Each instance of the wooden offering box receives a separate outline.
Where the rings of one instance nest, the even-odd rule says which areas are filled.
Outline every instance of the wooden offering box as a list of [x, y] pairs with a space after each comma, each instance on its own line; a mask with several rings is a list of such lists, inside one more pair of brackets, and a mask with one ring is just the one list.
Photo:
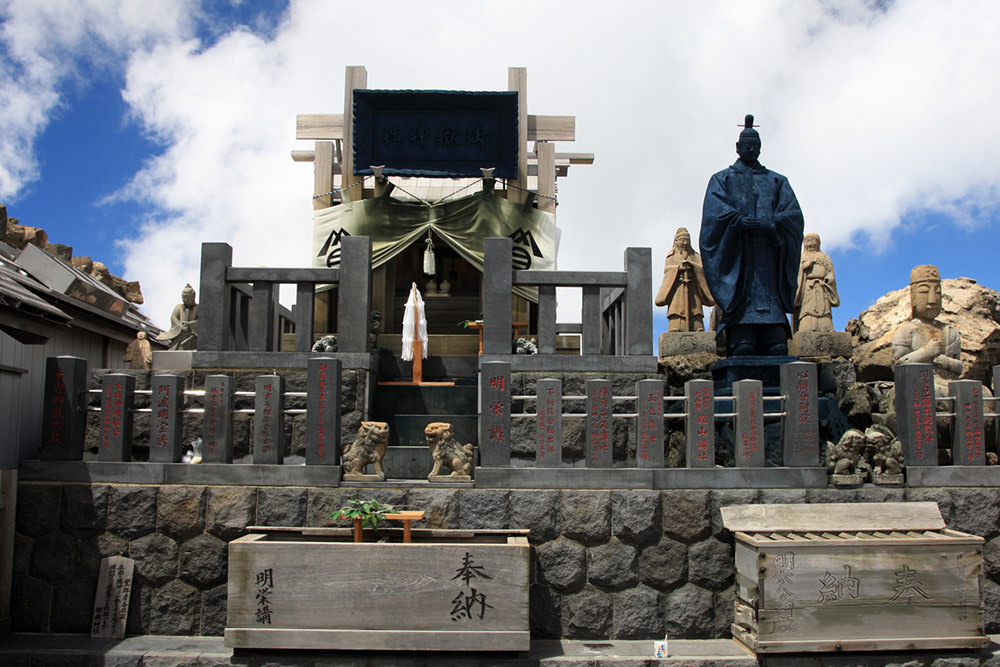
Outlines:
[[529, 651], [529, 554], [528, 531], [476, 531], [412, 529], [411, 543], [403, 543], [402, 528], [365, 531], [365, 543], [352, 543], [352, 530], [337, 528], [292, 529], [251, 527], [251, 533], [229, 544], [228, 613], [224, 644], [232, 648], [295, 649], [491, 651]]
[[757, 653], [870, 650], [973, 649], [987, 646], [989, 641], [982, 631], [982, 538], [945, 528], [937, 504], [930, 502], [915, 503], [763, 505], [732, 506], [721, 510], [725, 526], [735, 533], [736, 597], [733, 637]]

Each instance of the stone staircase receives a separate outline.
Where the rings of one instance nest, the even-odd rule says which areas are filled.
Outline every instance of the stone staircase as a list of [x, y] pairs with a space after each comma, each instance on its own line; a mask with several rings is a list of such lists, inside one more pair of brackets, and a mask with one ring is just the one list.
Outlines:
[[473, 355], [430, 355], [423, 363], [425, 385], [399, 384], [411, 381], [412, 375], [411, 365], [390, 352], [383, 352], [379, 359], [379, 383], [375, 388], [373, 403], [370, 413], [372, 420], [387, 422], [390, 430], [389, 447], [384, 464], [389, 479], [426, 479], [434, 463], [425, 440], [424, 429], [430, 422], [447, 422], [453, 425], [456, 438], [462, 443], [478, 444], [478, 388], [477, 384], [478, 358]]

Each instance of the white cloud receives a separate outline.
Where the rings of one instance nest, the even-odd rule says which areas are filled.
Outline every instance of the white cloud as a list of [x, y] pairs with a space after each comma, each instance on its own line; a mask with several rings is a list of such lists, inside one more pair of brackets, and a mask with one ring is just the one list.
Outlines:
[[32, 149], [33, 143], [65, 100], [65, 91], [84, 86], [83, 73], [115, 71], [119, 60], [134, 50], [148, 47], [189, 29], [190, 2], [165, 0], [138, 3], [127, 0], [9, 0], [0, 9], [0, 47], [4, 57], [0, 59], [0, 176], [0, 198], [13, 198], [39, 175]]
[[[993, 115], [1000, 97], [992, 67], [1000, 58], [1000, 14], [990, 0], [952, 4], [923, 0], [895, 3], [707, 0], [697, 3], [632, 2], [617, 7], [595, 2], [512, 2], [489, 8], [466, 2], [352, 4], [295, 0], [271, 40], [236, 29], [210, 45], [189, 41], [191, 7], [167, 15], [161, 32], [144, 15], [97, 28], [129, 3], [92, 0], [76, 11], [68, 2], [45, 4], [80, 16], [85, 29], [61, 29], [62, 50], [93, 52], [81, 35], [98, 35], [99, 53], [111, 52], [127, 62], [126, 98], [136, 118], [165, 145], [122, 194], [153, 205], [141, 230], [124, 243], [127, 277], [141, 280], [149, 313], [158, 319], [170, 311], [184, 282], [196, 282], [201, 241], [228, 241], [240, 264], [301, 265], [308, 263], [312, 165], [291, 163], [289, 149], [311, 147], [294, 139], [295, 113], [342, 112], [344, 66], [366, 64], [370, 88], [505, 89], [508, 65], [528, 67], [530, 113], [577, 116], [577, 141], [556, 150], [596, 153], [594, 166], [575, 166], [560, 184], [559, 225], [564, 228], [561, 261], [563, 268], [619, 269], [625, 246], [652, 246], [655, 267], [669, 249], [675, 227], [687, 226], [696, 236], [707, 177], [735, 160], [734, 146], [744, 113], [755, 113], [763, 139], [763, 163], [788, 176], [802, 203], [809, 230], [821, 233], [827, 250], [846, 244], [885, 244], [903, 215], [926, 208], [944, 211], [966, 225], [991, 215], [998, 202], [1000, 127]], [[19, 86], [42, 101], [33, 117], [24, 98], [10, 97], [23, 112], [0, 110], [0, 131], [27, 146], [59, 98], [52, 82], [66, 68], [56, 56], [34, 64], [25, 45], [19, 53], [39, 84]], [[11, 148], [0, 154], [0, 196], [30, 179], [32, 164], [5, 160]], [[40, 45], [48, 23], [40, 20], [27, 45]], [[134, 27], [141, 37], [121, 38], [126, 27]]]

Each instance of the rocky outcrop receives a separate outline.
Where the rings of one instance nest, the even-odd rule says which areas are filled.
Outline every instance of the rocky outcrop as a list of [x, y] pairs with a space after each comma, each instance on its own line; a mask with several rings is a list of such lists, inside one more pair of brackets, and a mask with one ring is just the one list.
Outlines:
[[[957, 328], [962, 338], [963, 379], [976, 379], [989, 385], [993, 366], [1000, 363], [1000, 292], [979, 285], [973, 278], [942, 279], [943, 294], [941, 320]], [[894, 329], [911, 318], [910, 290], [906, 287], [889, 293], [877, 300], [875, 304], [847, 323], [846, 329], [853, 336], [854, 350], [852, 359], [857, 369], [858, 381], [893, 380], [891, 343]]]
[[5, 208], [0, 205], [0, 218], [3, 222], [3, 240], [9, 245], [19, 250], [30, 244], [34, 245], [61, 260], [90, 275], [109, 287], [125, 299], [136, 304], [142, 304], [144, 300], [141, 291], [141, 287], [138, 281], [127, 281], [110, 273], [105, 264], [95, 261], [86, 256], [73, 256], [73, 248], [67, 245], [51, 243], [44, 229], [17, 224], [17, 219], [7, 217]]

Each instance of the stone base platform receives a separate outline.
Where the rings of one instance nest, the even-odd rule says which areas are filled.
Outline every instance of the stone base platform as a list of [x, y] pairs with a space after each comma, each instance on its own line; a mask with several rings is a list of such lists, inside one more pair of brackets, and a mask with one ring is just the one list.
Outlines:
[[845, 332], [824, 332], [800, 331], [795, 333], [790, 343], [789, 353], [806, 361], [823, 361], [835, 358], [850, 358], [853, 351], [851, 335]]
[[757, 659], [743, 647], [728, 639], [696, 640], [669, 640], [669, 657], [661, 659], [652, 658], [653, 640], [572, 641], [540, 640], [532, 641], [529, 655], [500, 653], [394, 652], [305, 651], [269, 652], [237, 651], [226, 648], [221, 637], [135, 636], [121, 640], [92, 638], [80, 635], [14, 634], [0, 640], [0, 665], [94, 665], [180, 667], [198, 666], [227, 667], [384, 667], [388, 665], [405, 665], [409, 667], [484, 667], [502, 664], [506, 667], [629, 667], [664, 665], [679, 667], [769, 667], [840, 667], [847, 664], [871, 667], [906, 664], [910, 667], [973, 667], [977, 665], [1000, 666], [1000, 637], [991, 635], [991, 647], [981, 652], [949, 651], [789, 654]]
[[716, 334], [713, 330], [706, 332], [665, 332], [660, 334], [658, 345], [658, 356], [663, 357], [701, 353], [717, 354]]
[[732, 383], [739, 380], [748, 379], [754, 379], [762, 382], [765, 395], [775, 395], [780, 393], [780, 368], [783, 364], [799, 361], [798, 357], [790, 356], [736, 356], [723, 359], [711, 366], [716, 396], [732, 396]]

